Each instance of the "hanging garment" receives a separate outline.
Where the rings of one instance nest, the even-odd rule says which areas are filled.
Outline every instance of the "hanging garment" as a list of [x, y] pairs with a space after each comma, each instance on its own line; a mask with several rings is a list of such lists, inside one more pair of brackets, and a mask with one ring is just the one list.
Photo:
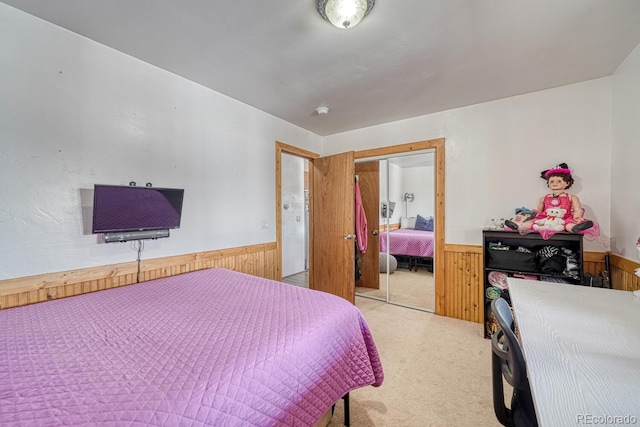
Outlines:
[[362, 273], [360, 267], [359, 252], [357, 246], [357, 244], [354, 244], [354, 249], [355, 255], [354, 260], [355, 258], [355, 280], [358, 281], [362, 278]]
[[356, 239], [357, 247], [361, 253], [365, 253], [367, 248], [368, 240], [367, 220], [362, 202], [362, 198], [358, 179], [356, 177], [355, 186], [355, 217]]

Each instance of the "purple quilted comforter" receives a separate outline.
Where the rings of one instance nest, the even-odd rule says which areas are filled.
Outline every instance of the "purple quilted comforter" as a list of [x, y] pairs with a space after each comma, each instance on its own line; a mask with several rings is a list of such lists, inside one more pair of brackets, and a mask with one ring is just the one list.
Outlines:
[[[389, 238], [390, 254], [395, 255], [409, 255], [423, 257], [433, 257], [434, 253], [434, 232], [428, 231], [409, 229], [397, 229], [389, 233]], [[380, 233], [380, 252], [387, 252], [387, 240], [386, 233]]]
[[229, 426], [244, 425], [267, 426], [312, 426], [334, 402], [351, 390], [368, 385], [379, 386], [383, 380], [383, 372], [375, 345], [361, 312], [353, 305], [338, 297], [223, 269], [211, 269], [39, 304], [0, 311], [0, 425], [27, 426], [89, 425], [94, 426]]

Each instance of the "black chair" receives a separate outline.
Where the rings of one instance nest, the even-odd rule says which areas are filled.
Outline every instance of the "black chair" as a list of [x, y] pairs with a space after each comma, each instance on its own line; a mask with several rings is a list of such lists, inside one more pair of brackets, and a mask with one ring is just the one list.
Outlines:
[[[538, 425], [522, 350], [514, 332], [514, 318], [508, 303], [502, 297], [492, 301], [491, 308], [498, 325], [498, 330], [492, 335], [492, 368], [493, 402], [495, 414], [501, 424], [505, 426], [525, 427]], [[513, 388], [510, 408], [506, 407], [504, 389], [503, 376]]]

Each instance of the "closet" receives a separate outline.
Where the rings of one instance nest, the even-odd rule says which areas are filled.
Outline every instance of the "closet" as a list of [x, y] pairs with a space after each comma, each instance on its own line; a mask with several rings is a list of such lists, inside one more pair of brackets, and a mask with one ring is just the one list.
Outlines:
[[[356, 171], [367, 216], [368, 230], [368, 245], [366, 254], [356, 253], [360, 260], [358, 264], [363, 277], [356, 281], [356, 295], [412, 308], [431, 312], [435, 312], [435, 282], [433, 265], [435, 252], [424, 253], [411, 251], [406, 256], [404, 248], [399, 250], [393, 239], [403, 232], [421, 234], [413, 231], [412, 224], [407, 222], [407, 218], [415, 220], [418, 215], [424, 218], [435, 217], [435, 186], [436, 172], [434, 150], [425, 150], [404, 155], [398, 154], [356, 160]], [[433, 247], [435, 251], [435, 236], [432, 232]]]

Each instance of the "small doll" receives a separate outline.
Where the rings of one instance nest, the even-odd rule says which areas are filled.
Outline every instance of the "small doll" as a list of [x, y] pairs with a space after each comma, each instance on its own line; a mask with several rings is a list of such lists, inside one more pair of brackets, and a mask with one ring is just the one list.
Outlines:
[[[597, 224], [590, 220], [587, 220], [583, 217], [584, 211], [577, 196], [566, 192], [574, 182], [571, 171], [566, 163], [561, 163], [555, 167], [541, 172], [541, 178], [547, 180], [547, 186], [551, 189], [551, 193], [546, 195], [541, 198], [538, 204], [536, 217], [532, 219], [519, 224], [509, 220], [505, 221], [505, 225], [513, 230], [524, 231], [528, 231], [532, 230], [539, 231], [542, 236], [546, 238], [558, 231], [565, 230], [569, 232], [589, 234], [595, 236], [599, 235]], [[560, 219], [564, 222], [563, 227], [552, 230], [537, 226], [549, 218], [547, 211], [550, 209], [556, 212], [559, 210], [564, 210], [564, 215]]]
[[514, 215], [510, 220], [505, 221], [505, 226], [509, 222], [516, 225], [520, 224], [535, 218], [537, 213], [534, 211], [525, 207], [515, 208]]

